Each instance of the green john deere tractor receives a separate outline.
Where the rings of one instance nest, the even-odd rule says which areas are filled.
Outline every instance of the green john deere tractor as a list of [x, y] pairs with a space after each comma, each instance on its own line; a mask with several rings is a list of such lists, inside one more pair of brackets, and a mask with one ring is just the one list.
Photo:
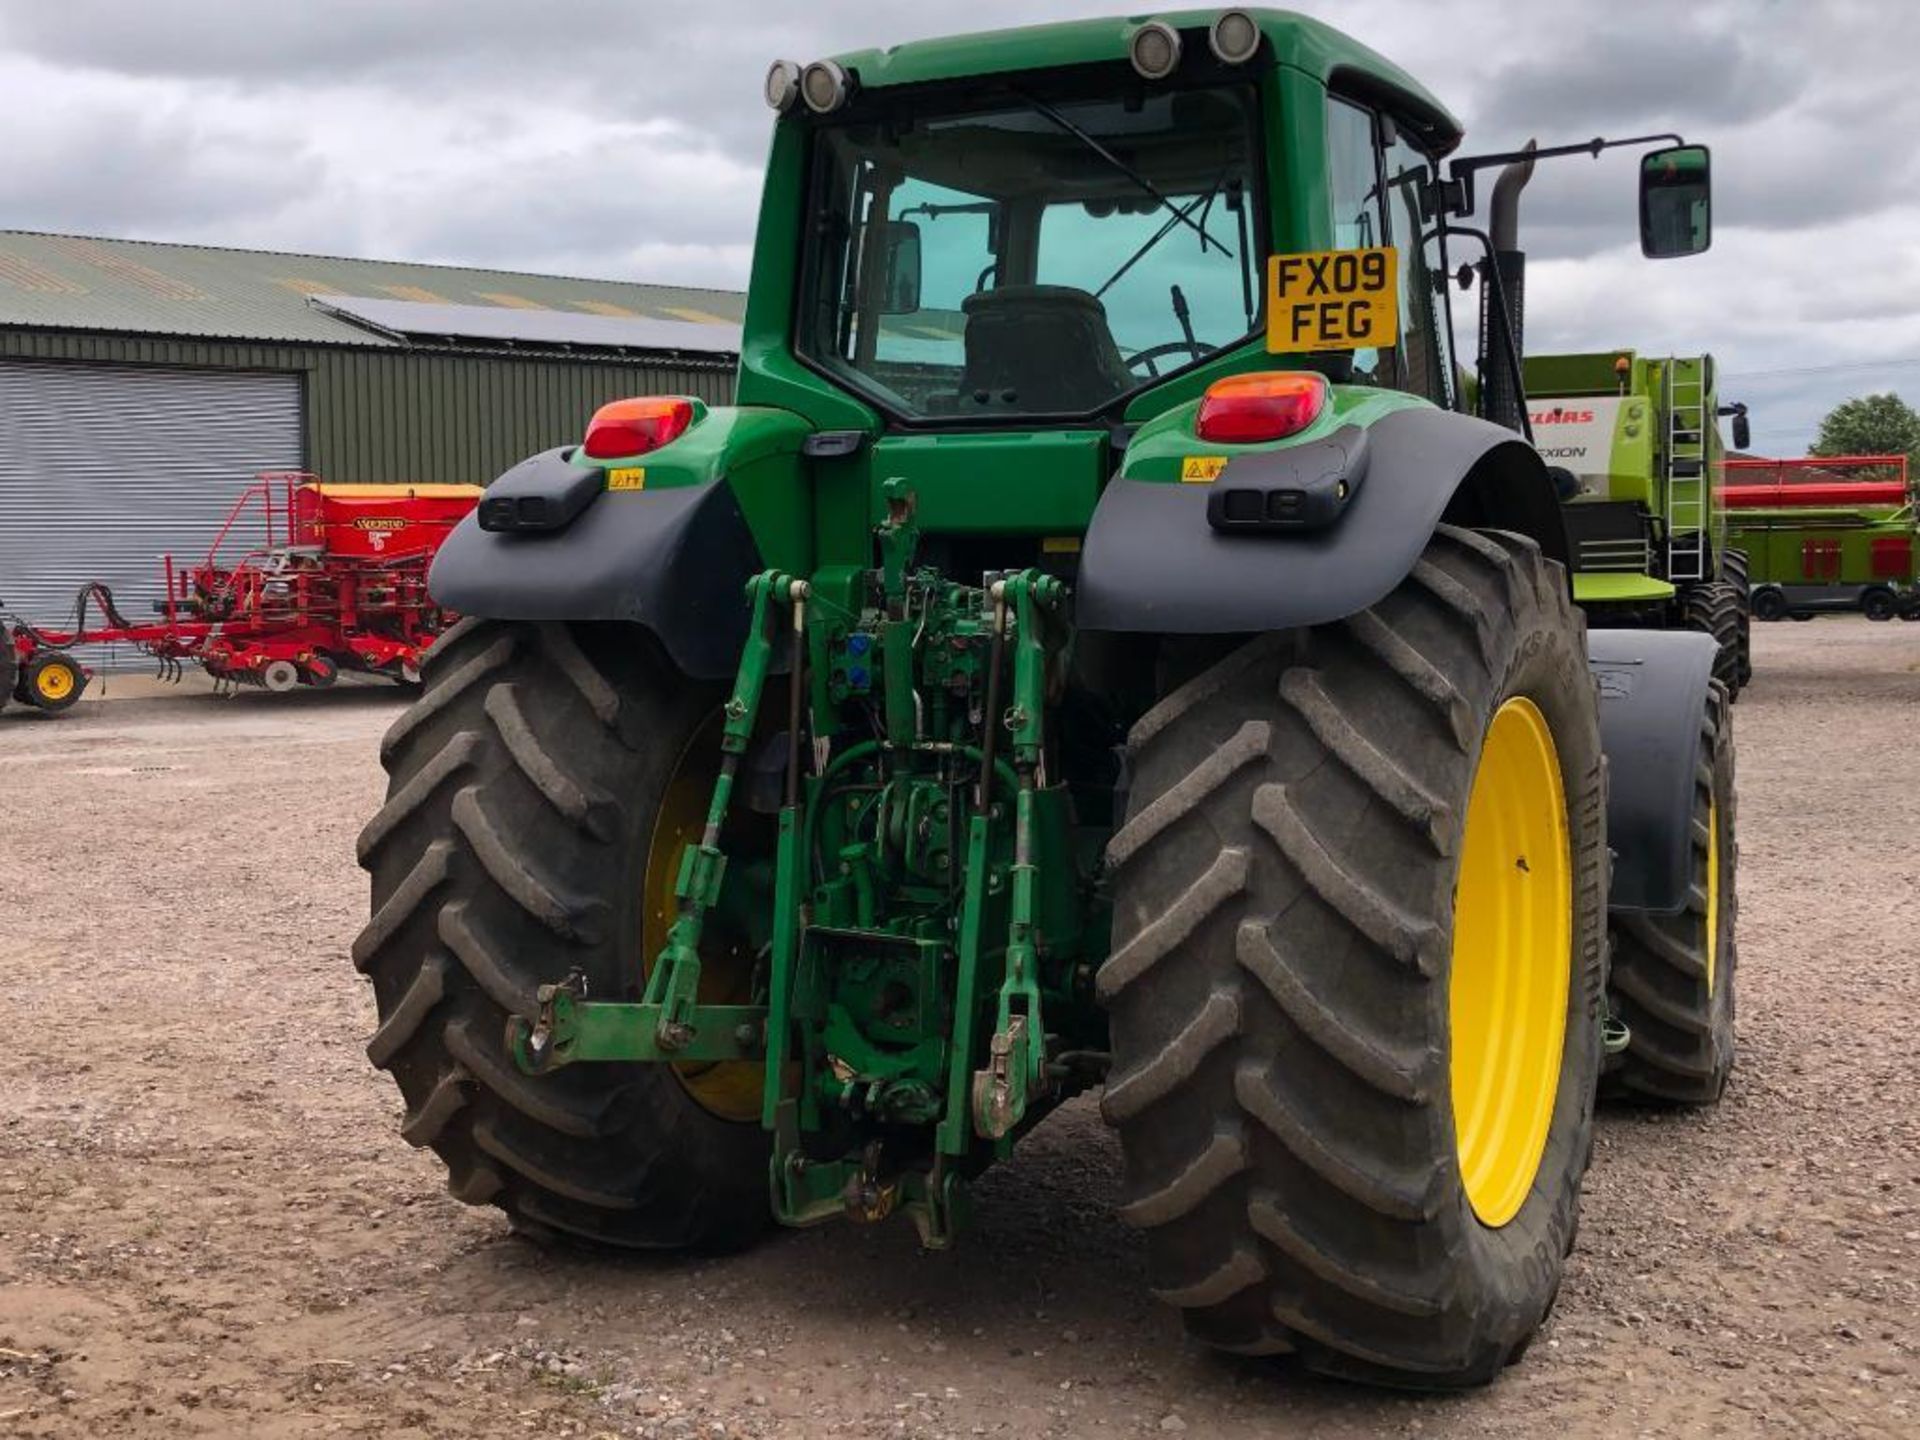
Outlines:
[[1735, 698], [1751, 673], [1749, 638], [1751, 608], [1747, 553], [1728, 544], [1727, 516], [1716, 495], [1725, 452], [1717, 421], [1730, 415], [1736, 448], [1745, 449], [1749, 429], [1744, 406], [1720, 404], [1712, 356], [1650, 357], [1624, 351], [1526, 356], [1524, 370], [1533, 436], [1547, 462], [1570, 473], [1578, 484], [1565, 518], [1575, 562], [1574, 594], [1593, 624], [1691, 628], [1712, 635], [1721, 648], [1715, 674]]
[[[1125, 1156], [1124, 1218], [1145, 1233], [1152, 1287], [1210, 1344], [1381, 1382], [1440, 1387], [1486, 1382], [1520, 1352], [1552, 1303], [1572, 1236], [1601, 1072], [1642, 1095], [1710, 1102], [1731, 1064], [1733, 841], [1730, 738], [1710, 640], [1685, 633], [1585, 631], [1553, 479], [1523, 428], [1517, 292], [1468, 215], [1481, 170], [1595, 147], [1457, 158], [1458, 122], [1403, 71], [1320, 23], [1233, 9], [1054, 25], [773, 66], [765, 88], [775, 119], [734, 407], [664, 396], [606, 405], [583, 436], [502, 475], [436, 559], [434, 593], [468, 616], [428, 657], [423, 695], [384, 739], [390, 798], [360, 837], [373, 914], [353, 951], [381, 1013], [369, 1051], [406, 1097], [405, 1138], [444, 1159], [454, 1193], [530, 1230], [636, 1247], [745, 1245], [768, 1225], [910, 1216], [929, 1247], [950, 1244], [966, 1219], [969, 1183], [1063, 1099], [1098, 1086]], [[1707, 244], [1705, 151], [1642, 167], [1649, 254], [1693, 253]], [[1497, 325], [1482, 328], [1476, 415], [1462, 412], [1443, 279], [1474, 258]], [[1609, 989], [1609, 923], [1661, 936]]]

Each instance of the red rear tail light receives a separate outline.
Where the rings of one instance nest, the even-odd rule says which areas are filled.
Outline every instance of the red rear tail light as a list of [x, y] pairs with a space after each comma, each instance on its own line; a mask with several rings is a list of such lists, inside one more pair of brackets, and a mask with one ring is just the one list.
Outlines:
[[1225, 377], [1207, 388], [1196, 417], [1196, 434], [1203, 440], [1219, 443], [1259, 443], [1285, 438], [1306, 429], [1321, 415], [1329, 396], [1326, 379], [1314, 372], [1256, 372]]
[[684, 433], [691, 425], [695, 412], [693, 400], [677, 397], [644, 397], [616, 400], [601, 406], [590, 421], [582, 447], [586, 456], [596, 459], [621, 459], [641, 455], [660, 448]]

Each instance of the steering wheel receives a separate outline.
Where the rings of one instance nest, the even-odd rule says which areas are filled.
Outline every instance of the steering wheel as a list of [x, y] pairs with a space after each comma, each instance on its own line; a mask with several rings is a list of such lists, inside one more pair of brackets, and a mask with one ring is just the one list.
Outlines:
[[1124, 363], [1130, 370], [1145, 365], [1147, 378], [1157, 378], [1161, 374], [1158, 361], [1172, 356], [1181, 355], [1192, 361], [1202, 360], [1218, 348], [1201, 342], [1182, 339], [1162, 343], [1144, 349], [1124, 358]]

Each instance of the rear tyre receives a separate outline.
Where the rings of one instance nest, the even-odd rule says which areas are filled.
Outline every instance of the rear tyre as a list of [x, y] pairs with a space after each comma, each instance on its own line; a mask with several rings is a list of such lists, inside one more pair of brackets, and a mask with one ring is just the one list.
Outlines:
[[1737, 679], [1742, 689], [1751, 681], [1753, 670], [1751, 659], [1751, 624], [1753, 609], [1748, 556], [1744, 550], [1730, 549], [1723, 554], [1722, 579], [1736, 588], [1738, 609]]
[[1860, 610], [1871, 621], [1882, 622], [1892, 620], [1898, 612], [1898, 600], [1892, 591], [1882, 588], [1874, 588], [1866, 591], [1861, 597]]
[[1785, 619], [1789, 611], [1789, 606], [1784, 593], [1776, 588], [1764, 587], [1752, 594], [1752, 612], [1755, 618], [1768, 623]]
[[19, 682], [21, 697], [27, 704], [49, 713], [61, 713], [77, 703], [86, 687], [87, 677], [70, 656], [56, 651], [43, 651], [31, 659], [22, 671]]
[[1747, 597], [1737, 586], [1725, 581], [1711, 581], [1690, 586], [1682, 596], [1683, 627], [1712, 636], [1719, 648], [1713, 667], [1713, 678], [1726, 687], [1730, 699], [1737, 696], [1741, 681], [1743, 618], [1749, 611]]
[[1719, 1100], [1735, 1061], [1736, 898], [1737, 842], [1734, 756], [1728, 698], [1716, 683], [1702, 715], [1692, 814], [1691, 875], [1685, 908], [1676, 916], [1625, 916], [1614, 929], [1609, 993], [1612, 1010], [1630, 1030], [1629, 1045], [1605, 1083], [1609, 1094], [1660, 1102], [1707, 1106]]
[[427, 655], [424, 695], [389, 728], [381, 752], [390, 777], [388, 801], [360, 835], [359, 857], [372, 876], [372, 918], [353, 946], [355, 965], [372, 980], [380, 1021], [367, 1052], [398, 1084], [408, 1108], [401, 1135], [446, 1162], [452, 1194], [472, 1204], [494, 1204], [534, 1234], [557, 1232], [630, 1247], [732, 1247], [748, 1241], [768, 1223], [768, 1141], [758, 1124], [720, 1119], [665, 1065], [581, 1064], [535, 1079], [514, 1068], [504, 1044], [508, 1015], [534, 1015], [536, 987], [581, 969], [594, 998], [640, 998], [645, 900], [657, 810], [723, 695], [678, 673], [642, 633], [629, 627], [508, 624], [468, 620], [448, 631]]
[[1096, 981], [1112, 1020], [1113, 1066], [1102, 1111], [1119, 1130], [1127, 1177], [1122, 1217], [1147, 1233], [1152, 1285], [1201, 1340], [1241, 1354], [1296, 1353], [1311, 1370], [1378, 1383], [1442, 1389], [1486, 1383], [1519, 1353], [1552, 1305], [1574, 1229], [1598, 1070], [1607, 866], [1601, 750], [1582, 619], [1568, 601], [1564, 573], [1522, 537], [1441, 527], [1411, 576], [1375, 607], [1338, 624], [1258, 638], [1164, 698], [1131, 732], [1129, 815], [1108, 849], [1115, 882], [1114, 948]]

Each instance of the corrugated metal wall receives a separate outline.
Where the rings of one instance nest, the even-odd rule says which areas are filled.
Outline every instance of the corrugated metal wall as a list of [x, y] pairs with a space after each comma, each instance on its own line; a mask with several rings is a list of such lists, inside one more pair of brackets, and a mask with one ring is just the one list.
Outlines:
[[[152, 623], [154, 602], [165, 595], [159, 556], [166, 551], [189, 563], [203, 557], [234, 504], [259, 470], [296, 468], [300, 461], [301, 376], [287, 373], [66, 365], [0, 359], [0, 599], [11, 613], [48, 627], [65, 628], [82, 582], [105, 582], [130, 624]], [[255, 509], [229, 535], [223, 554], [234, 559], [263, 542], [264, 511]], [[87, 665], [149, 665], [131, 648], [82, 647], [80, 657]]]
[[636, 394], [680, 393], [723, 404], [733, 395], [734, 375], [731, 367], [650, 365], [559, 356], [295, 346], [48, 331], [0, 330], [0, 355], [39, 360], [293, 372], [305, 376], [305, 466], [331, 480], [349, 481], [486, 482], [528, 454], [578, 438], [591, 411], [606, 400]]
[[420, 352], [320, 351], [309, 391], [308, 429], [312, 468], [332, 479], [486, 482], [529, 454], [578, 439], [593, 411], [607, 400], [628, 395], [681, 393], [723, 404], [733, 394], [733, 372], [557, 360], [528, 361], [488, 356], [446, 356]]

